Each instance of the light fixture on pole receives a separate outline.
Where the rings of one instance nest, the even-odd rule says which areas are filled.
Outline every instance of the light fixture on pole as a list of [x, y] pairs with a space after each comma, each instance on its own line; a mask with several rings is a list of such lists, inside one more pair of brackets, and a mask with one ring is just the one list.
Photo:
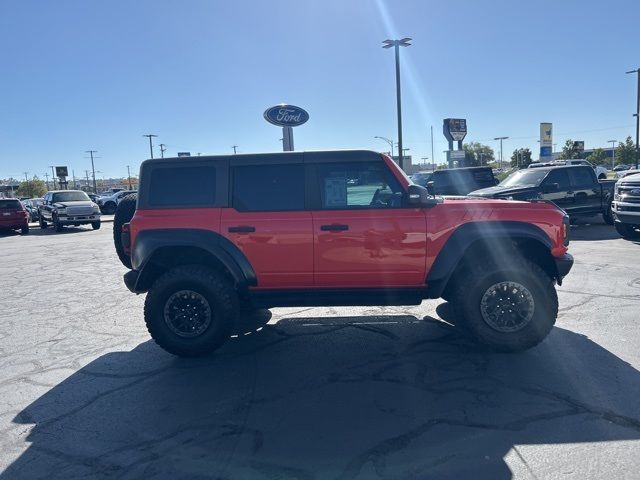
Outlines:
[[402, 170], [403, 166], [403, 154], [402, 131], [401, 97], [400, 77], [399, 48], [400, 46], [407, 47], [411, 45], [411, 38], [406, 37], [398, 40], [392, 40], [388, 39], [382, 42], [385, 49], [394, 47], [395, 53], [396, 84], [397, 117], [398, 130], [399, 160], [399, 165]]
[[394, 146], [394, 142], [391, 140], [385, 137], [379, 136], [374, 136], [374, 138], [383, 140], [389, 144], [391, 149], [391, 155], [393, 158]]
[[510, 138], [506, 136], [502, 137], [495, 137], [494, 140], [499, 140], [500, 142], [500, 167], [502, 170], [503, 166], [503, 140]]

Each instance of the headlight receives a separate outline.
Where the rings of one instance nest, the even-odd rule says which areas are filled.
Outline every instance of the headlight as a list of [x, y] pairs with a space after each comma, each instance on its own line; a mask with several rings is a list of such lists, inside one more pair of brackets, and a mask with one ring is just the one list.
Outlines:
[[619, 189], [617, 182], [614, 186], [614, 199], [616, 200], [620, 200]]

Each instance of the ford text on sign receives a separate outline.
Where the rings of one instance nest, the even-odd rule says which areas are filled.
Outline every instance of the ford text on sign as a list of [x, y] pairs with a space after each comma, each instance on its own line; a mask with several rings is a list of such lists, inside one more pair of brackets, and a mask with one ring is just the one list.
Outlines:
[[272, 107], [268, 109], [264, 112], [264, 117], [268, 122], [278, 126], [288, 127], [292, 127], [301, 125], [308, 121], [310, 115], [303, 109], [293, 105], [283, 105], [285, 104]]

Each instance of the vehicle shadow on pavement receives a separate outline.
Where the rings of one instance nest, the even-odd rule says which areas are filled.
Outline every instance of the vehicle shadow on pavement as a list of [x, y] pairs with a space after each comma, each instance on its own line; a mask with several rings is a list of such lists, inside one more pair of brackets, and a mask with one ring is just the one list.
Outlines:
[[22, 426], [17, 441], [31, 444], [0, 476], [1, 480], [21, 478], [231, 478], [300, 479], [323, 478], [467, 478], [510, 479], [516, 469], [526, 473], [531, 468], [517, 446], [640, 439], [639, 371], [584, 336], [559, 327], [537, 348], [518, 354], [496, 354], [477, 347], [451, 325], [430, 317], [376, 314], [361, 317], [285, 318], [228, 342], [216, 355], [201, 359], [178, 359], [165, 353], [149, 340], [128, 352], [114, 352], [99, 357], [51, 389], [19, 413], [13, 421], [31, 428], [25, 439]]

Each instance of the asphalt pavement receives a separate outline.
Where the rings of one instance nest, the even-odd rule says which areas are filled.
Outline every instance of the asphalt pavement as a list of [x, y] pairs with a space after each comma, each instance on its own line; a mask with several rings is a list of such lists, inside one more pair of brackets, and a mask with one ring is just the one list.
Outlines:
[[496, 354], [476, 347], [454, 327], [445, 302], [428, 300], [418, 307], [354, 308], [281, 308], [247, 321], [227, 344], [210, 358], [185, 360], [170, 356], [150, 341], [143, 322], [143, 296], [131, 295], [122, 282], [123, 268], [113, 251], [110, 222], [95, 232], [88, 227], [70, 228], [61, 233], [34, 228], [30, 235], [0, 234], [0, 479], [134, 478], [345, 479], [393, 478], [454, 479], [638, 478], [640, 474], [640, 291], [639, 244], [620, 239], [614, 229], [597, 220], [592, 224], [582, 221], [572, 227], [571, 251], [577, 262], [559, 291], [560, 313], [556, 328], [540, 346], [521, 354]]

